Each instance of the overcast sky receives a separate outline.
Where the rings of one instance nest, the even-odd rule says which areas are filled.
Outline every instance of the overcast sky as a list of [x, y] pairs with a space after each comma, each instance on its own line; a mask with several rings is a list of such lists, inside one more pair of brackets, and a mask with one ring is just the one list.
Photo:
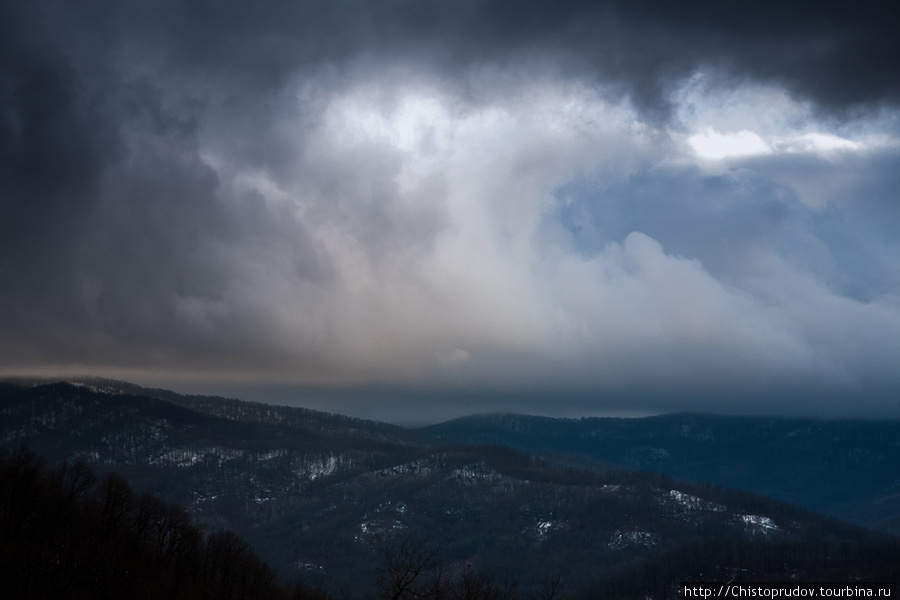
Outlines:
[[547, 414], [639, 414], [677, 410], [900, 418], [900, 24], [896, 2], [829, 2], [398, 0], [165, 1], [134, 3], [111, 0], [0, 0], [0, 372], [8, 374], [94, 374], [183, 390], [289, 402], [398, 421], [428, 421], [474, 411], [505, 410]]

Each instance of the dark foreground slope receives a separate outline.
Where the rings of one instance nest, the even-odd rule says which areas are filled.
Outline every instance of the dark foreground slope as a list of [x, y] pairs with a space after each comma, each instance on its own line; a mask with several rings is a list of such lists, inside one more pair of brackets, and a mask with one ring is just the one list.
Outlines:
[[324, 595], [297, 589], [290, 592], [276, 583], [274, 571], [260, 560], [239, 537], [229, 532], [210, 532], [197, 529], [182, 508], [165, 503], [148, 494], [137, 496], [123, 479], [112, 474], [100, 481], [84, 463], [66, 463], [49, 470], [38, 456], [25, 449], [10, 452], [0, 451], [0, 576], [4, 597], [21, 599], [88, 598], [96, 600], [130, 598], [177, 600], [230, 599], [289, 600], [320, 598]]
[[[288, 581], [296, 577], [345, 597], [372, 597], [378, 590], [392, 596], [385, 574], [412, 547], [411, 560], [424, 557], [416, 589], [425, 597], [446, 598], [465, 581], [504, 581], [509, 597], [529, 598], [547, 590], [571, 594], [612, 584], [624, 591], [622, 581], [658, 581], [657, 591], [680, 579], [763, 577], [850, 579], [900, 578], [899, 540], [825, 518], [773, 500], [716, 487], [679, 483], [658, 475], [620, 471], [600, 473], [558, 467], [526, 454], [501, 447], [428, 443], [422, 435], [374, 423], [308, 411], [225, 400], [173, 397], [166, 401], [158, 391], [121, 393], [122, 387], [56, 384], [32, 387], [6, 386], [0, 401], [0, 436], [7, 445], [25, 442], [52, 461], [81, 458], [103, 471], [117, 471], [138, 489], [182, 505], [197, 524], [235, 530]], [[647, 597], [647, 590], [636, 588], [620, 597]]]
[[900, 421], [834, 421], [753, 417], [729, 417], [680, 414], [633, 419], [603, 418], [563, 419], [517, 415], [472, 416], [429, 427], [421, 431], [452, 443], [492, 443], [531, 452], [567, 463], [595, 469], [623, 468], [662, 473], [682, 480], [713, 483], [776, 498], [871, 528], [900, 535]]

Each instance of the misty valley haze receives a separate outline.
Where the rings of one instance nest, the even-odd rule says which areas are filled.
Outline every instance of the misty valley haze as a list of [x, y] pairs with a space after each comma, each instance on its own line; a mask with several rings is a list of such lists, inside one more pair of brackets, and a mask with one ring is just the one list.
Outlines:
[[392, 1], [156, 2], [0, 1], [0, 375], [106, 375], [182, 390], [288, 402], [408, 422], [432, 422], [458, 415], [497, 410], [559, 415], [646, 414], [676, 411], [882, 417], [900, 417], [900, 92], [897, 6], [889, 2], [530, 1], [466, 0], [451, 2]]

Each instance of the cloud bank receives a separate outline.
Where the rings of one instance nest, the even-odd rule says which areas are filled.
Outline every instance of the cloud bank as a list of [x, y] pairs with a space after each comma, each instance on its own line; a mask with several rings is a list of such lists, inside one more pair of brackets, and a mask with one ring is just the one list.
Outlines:
[[88, 373], [245, 391], [275, 386], [401, 397], [421, 412], [452, 397], [484, 398], [464, 410], [517, 409], [533, 412], [694, 410], [898, 416], [900, 383], [900, 144], [897, 15], [879, 1], [846, 6], [763, 3], [740, 7], [718, 3], [616, 2], [307, 2], [242, 3], [162, 2], [148, 8], [103, 1], [0, 3], [0, 364], [7, 373]]

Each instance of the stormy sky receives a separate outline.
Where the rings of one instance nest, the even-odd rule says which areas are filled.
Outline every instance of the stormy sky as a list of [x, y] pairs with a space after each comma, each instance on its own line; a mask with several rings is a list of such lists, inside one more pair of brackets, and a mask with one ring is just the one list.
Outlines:
[[0, 374], [93, 374], [184, 390], [294, 403], [397, 421], [429, 421], [475, 411], [508, 410], [555, 415], [655, 413], [675, 410], [900, 418], [900, 52], [898, 7], [890, 2], [425, 0], [277, 0], [261, 3], [232, 1], [0, 0]]

